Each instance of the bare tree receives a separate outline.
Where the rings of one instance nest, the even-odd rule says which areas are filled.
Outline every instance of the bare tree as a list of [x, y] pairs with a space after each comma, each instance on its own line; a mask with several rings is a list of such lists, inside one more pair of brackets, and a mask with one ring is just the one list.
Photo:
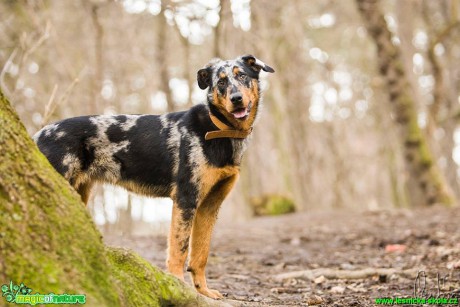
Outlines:
[[169, 85], [169, 81], [171, 78], [168, 69], [168, 56], [169, 52], [168, 47], [168, 26], [166, 18], [164, 11], [167, 6], [168, 5], [162, 4], [162, 12], [157, 16], [158, 20], [158, 27], [156, 30], [157, 35], [156, 58], [156, 62], [158, 66], [159, 72], [159, 77], [160, 89], [165, 95], [166, 100], [167, 104], [167, 109], [170, 113], [176, 110], [176, 106], [174, 102], [172, 92]]
[[389, 94], [389, 101], [393, 106], [393, 111], [401, 132], [401, 140], [404, 145], [404, 155], [411, 182], [415, 182], [423, 198], [419, 200], [411, 199], [413, 205], [441, 203], [450, 205], [455, 203], [455, 198], [443, 175], [439, 169], [428, 145], [426, 137], [419, 126], [416, 106], [402, 61], [399, 47], [393, 44], [391, 35], [379, 6], [379, 0], [356, 0], [367, 29], [377, 48], [379, 70], [386, 83]]

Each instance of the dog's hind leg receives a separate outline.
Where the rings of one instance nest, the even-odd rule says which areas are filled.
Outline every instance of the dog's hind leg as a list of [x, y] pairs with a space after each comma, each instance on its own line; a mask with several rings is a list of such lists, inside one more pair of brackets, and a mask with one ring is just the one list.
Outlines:
[[205, 274], [205, 267], [207, 263], [212, 232], [217, 216], [221, 204], [233, 187], [239, 175], [234, 175], [219, 182], [212, 188], [210, 192], [200, 205], [197, 210], [193, 224], [192, 230], [190, 258], [189, 265], [187, 270], [191, 273], [194, 285], [197, 291], [204, 295], [215, 299], [222, 298], [222, 295], [216, 290], [208, 289]]
[[168, 241], [168, 257], [166, 264], [169, 272], [184, 281], [184, 266], [188, 253], [189, 241], [195, 208], [185, 208], [174, 201], [172, 215], [171, 226]]

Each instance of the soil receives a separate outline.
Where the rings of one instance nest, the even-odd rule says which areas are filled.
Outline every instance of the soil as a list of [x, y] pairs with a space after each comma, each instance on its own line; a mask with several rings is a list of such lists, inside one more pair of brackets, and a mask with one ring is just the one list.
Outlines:
[[[262, 217], [239, 223], [220, 222], [215, 229], [209, 261], [207, 266], [208, 286], [226, 294], [226, 301], [235, 306], [376, 306], [375, 297], [460, 297], [460, 209], [433, 207], [428, 209], [353, 212], [347, 211], [298, 213], [275, 217]], [[165, 269], [166, 235], [135, 237], [118, 237], [106, 235], [105, 240], [109, 245], [121, 246], [133, 249], [153, 264]], [[358, 279], [352, 279], [354, 272], [365, 269], [370, 270], [393, 267], [394, 272], [374, 272]], [[309, 278], [303, 276], [280, 279], [279, 274], [306, 270], [317, 275]], [[321, 269], [329, 269], [334, 273], [345, 275], [335, 279], [328, 270], [321, 274]]]

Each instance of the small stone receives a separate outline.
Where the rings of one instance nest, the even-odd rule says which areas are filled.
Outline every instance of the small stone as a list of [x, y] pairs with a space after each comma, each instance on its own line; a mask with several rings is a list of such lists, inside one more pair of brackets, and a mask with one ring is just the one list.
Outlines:
[[436, 253], [439, 257], [444, 258], [442, 257], [447, 257], [451, 255], [457, 251], [454, 249], [443, 246], [440, 246], [436, 248]]
[[367, 291], [364, 287], [363, 284], [353, 284], [348, 286], [346, 287], [354, 292], [356, 292], [365, 293]]
[[326, 280], [326, 278], [322, 275], [314, 279], [314, 283], [316, 284], [320, 284], [325, 282]]
[[349, 263], [344, 263], [340, 264], [341, 269], [346, 270], [354, 270], [355, 268], [355, 266]]
[[435, 234], [436, 237], [442, 239], [446, 238], [447, 236], [446, 232], [440, 231], [436, 231]]
[[262, 299], [259, 297], [253, 296], [255, 297], [249, 297], [248, 300], [252, 302], [260, 302]]
[[306, 299], [306, 303], [309, 305], [318, 305], [323, 303], [324, 301], [320, 296], [316, 295], [311, 295]]
[[278, 264], [273, 267], [277, 270], [281, 270], [285, 268], [286, 267], [286, 263], [282, 262]]
[[335, 286], [331, 288], [330, 291], [332, 293], [339, 294], [343, 294], [345, 291], [345, 287], [339, 286]]
[[460, 260], [456, 261], [450, 262], [446, 265], [449, 270], [456, 269], [460, 268]]
[[299, 237], [295, 237], [291, 239], [290, 244], [294, 246], [299, 246], [301, 243], [301, 241]]

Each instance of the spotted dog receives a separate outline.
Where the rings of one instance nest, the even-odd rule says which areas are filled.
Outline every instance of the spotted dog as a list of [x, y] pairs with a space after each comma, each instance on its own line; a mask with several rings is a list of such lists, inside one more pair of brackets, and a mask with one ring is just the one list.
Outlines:
[[84, 116], [66, 119], [45, 127], [34, 136], [38, 147], [58, 172], [65, 177], [81, 196], [83, 202], [87, 203], [94, 182], [105, 182], [121, 186], [132, 192], [154, 197], [169, 197], [174, 201], [169, 239], [167, 265], [169, 272], [183, 280], [185, 263], [190, 246], [190, 257], [187, 269], [191, 274], [195, 288], [198, 292], [215, 299], [223, 297], [220, 293], [207, 287], [205, 272], [212, 230], [221, 204], [234, 185], [238, 177], [241, 161], [261, 103], [260, 96], [259, 71], [274, 72], [272, 68], [250, 54], [231, 60], [214, 59], [196, 74], [199, 87], [204, 90], [208, 88], [207, 104], [196, 105], [187, 111], [171, 113], [159, 116], [151, 115]]

